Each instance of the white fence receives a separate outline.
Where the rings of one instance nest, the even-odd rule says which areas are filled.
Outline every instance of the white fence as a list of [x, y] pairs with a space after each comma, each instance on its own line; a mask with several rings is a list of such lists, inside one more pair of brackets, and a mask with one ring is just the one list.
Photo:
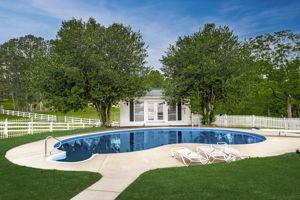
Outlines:
[[48, 122], [34, 121], [36, 122], [30, 121], [26, 122], [20, 121], [9, 121], [5, 120], [7, 121], [0, 121], [0, 138], [7, 138], [20, 136], [34, 134], [36, 133], [49, 132], [55, 131], [70, 130], [82, 128], [94, 127], [95, 125], [96, 124], [80, 123], [72, 123], [52, 122]]
[[216, 120], [214, 124], [221, 127], [248, 127], [265, 128], [286, 129], [295, 130], [300, 129], [300, 118], [282, 118], [266, 117], [250, 115], [224, 115], [220, 116], [216, 116]]
[[43, 114], [27, 112], [20, 111], [8, 110], [2, 108], [4, 107], [0, 106], [0, 114], [15, 116], [17, 116], [27, 118], [31, 118], [35, 120], [46, 121], [50, 122], [54, 122], [57, 121], [57, 117], [54, 115]]
[[[31, 121], [32, 118], [35, 121], [40, 121], [57, 122], [59, 121], [58, 117], [54, 115], [43, 114], [27, 112], [10, 110], [3, 109], [3, 106], [0, 105], [0, 114], [15, 116], [17, 116], [27, 118], [31, 118], [29, 119], [19, 119], [9, 120], [12, 121]], [[84, 123], [86, 124], [100, 126], [101, 124], [100, 120], [96, 119], [84, 118], [75, 117], [65, 116], [63, 118], [63, 122], [68, 123]]]
[[64, 122], [67, 123], [79, 123], [94, 124], [99, 125], [101, 124], [100, 120], [96, 119], [84, 118], [74, 117], [64, 116]]

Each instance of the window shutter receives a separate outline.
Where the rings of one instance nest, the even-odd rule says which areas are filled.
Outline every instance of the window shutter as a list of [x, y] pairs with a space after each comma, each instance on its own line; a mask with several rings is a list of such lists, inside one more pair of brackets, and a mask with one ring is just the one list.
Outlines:
[[129, 106], [130, 114], [129, 112], [130, 116], [129, 117], [131, 122], [134, 121], [134, 102], [132, 101], [130, 101]]
[[178, 114], [177, 119], [178, 121], [182, 120], [182, 111], [181, 107], [182, 109], [181, 103], [180, 101], [177, 105], [177, 116]]

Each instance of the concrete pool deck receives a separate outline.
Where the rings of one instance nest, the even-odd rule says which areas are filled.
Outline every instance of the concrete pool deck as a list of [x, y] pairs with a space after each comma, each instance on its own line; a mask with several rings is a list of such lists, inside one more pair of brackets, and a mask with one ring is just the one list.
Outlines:
[[[25, 144], [14, 148], [8, 151], [5, 157], [12, 162], [19, 165], [36, 168], [49, 169], [80, 171], [88, 171], [100, 173], [103, 177], [98, 181], [78, 194], [72, 199], [81, 200], [109, 200], [114, 199], [140, 175], [145, 172], [153, 169], [180, 166], [184, 166], [181, 162], [171, 157], [170, 152], [171, 148], [178, 146], [185, 146], [194, 150], [201, 144], [177, 144], [167, 145], [151, 149], [136, 152], [113, 154], [97, 154], [91, 159], [84, 162], [74, 163], [61, 163], [49, 161], [44, 155], [44, 139], [36, 142]], [[278, 155], [294, 151], [298, 148], [300, 148], [300, 134], [288, 134], [285, 136], [278, 136], [278, 132], [265, 132], [257, 130], [243, 130], [245, 131], [263, 135], [268, 139], [266, 141], [259, 143], [243, 145], [233, 145], [244, 155], [248, 155], [252, 157], [262, 157]], [[55, 143], [55, 140], [49, 140], [49, 147]], [[66, 137], [60, 137], [59, 139], [69, 138], [74, 136], [68, 136]]]

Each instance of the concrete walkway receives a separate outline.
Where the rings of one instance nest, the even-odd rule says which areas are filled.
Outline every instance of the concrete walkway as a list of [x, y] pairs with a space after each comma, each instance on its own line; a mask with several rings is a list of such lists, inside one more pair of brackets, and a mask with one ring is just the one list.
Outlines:
[[[183, 166], [183, 164], [170, 156], [170, 149], [177, 146], [185, 146], [194, 150], [200, 144], [182, 144], [168, 145], [147, 150], [128, 153], [112, 154], [99, 154], [84, 162], [76, 163], [61, 163], [48, 161], [44, 156], [44, 140], [35, 142], [19, 146], [10, 150], [6, 154], [6, 158], [12, 162], [19, 165], [37, 168], [79, 171], [88, 171], [100, 173], [103, 177], [98, 181], [74, 197], [73, 199], [80, 200], [109, 200], [114, 199], [140, 175], [145, 172], [153, 169], [170, 167]], [[278, 155], [294, 151], [300, 147], [300, 134], [289, 134], [286, 136], [279, 136], [275, 133], [266, 133], [259, 131], [249, 131], [259, 134], [265, 135], [267, 139], [266, 141], [260, 143], [243, 145], [234, 145], [242, 154], [251, 156], [252, 157], [261, 157]], [[55, 141], [49, 142], [49, 148]]]

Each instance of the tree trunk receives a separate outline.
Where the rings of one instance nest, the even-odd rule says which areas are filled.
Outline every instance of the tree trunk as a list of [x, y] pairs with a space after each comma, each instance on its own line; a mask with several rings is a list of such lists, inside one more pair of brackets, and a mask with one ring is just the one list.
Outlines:
[[202, 105], [202, 123], [205, 125], [211, 125], [214, 120], [214, 111], [215, 95], [213, 90], [211, 87], [211, 89], [207, 91], [206, 95], [201, 98], [202, 102], [200, 102], [200, 105]]
[[15, 100], [13, 92], [11, 95], [13, 103], [13, 109], [16, 110], [16, 107]]
[[292, 101], [290, 96], [288, 96], [286, 102], [286, 108], [287, 116], [288, 118], [292, 118]]
[[101, 121], [101, 126], [104, 127], [109, 127], [111, 126], [111, 122], [110, 118], [111, 116], [111, 112], [112, 104], [108, 103], [94, 103], [95, 106], [98, 114]]

